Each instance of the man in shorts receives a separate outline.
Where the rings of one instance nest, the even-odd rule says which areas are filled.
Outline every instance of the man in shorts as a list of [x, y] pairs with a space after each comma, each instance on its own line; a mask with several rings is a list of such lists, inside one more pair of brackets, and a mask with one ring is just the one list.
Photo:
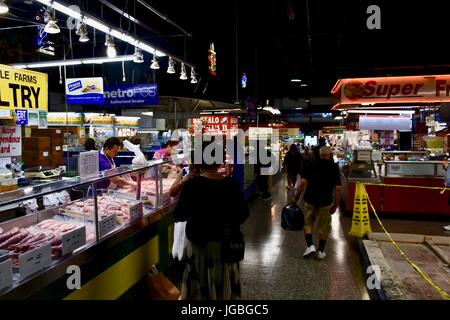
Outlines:
[[312, 230], [314, 223], [317, 217], [317, 228], [319, 235], [319, 246], [317, 252], [317, 258], [321, 260], [325, 258], [326, 254], [324, 250], [327, 238], [331, 230], [331, 216], [336, 210], [340, 202], [341, 196], [341, 185], [339, 169], [337, 165], [333, 161], [333, 155], [330, 147], [324, 146], [319, 149], [320, 159], [311, 163], [304, 171], [301, 183], [296, 190], [292, 200], [295, 204], [299, 199], [301, 194], [305, 189], [304, 199], [305, 203], [304, 208], [304, 216], [305, 222], [304, 227], [304, 231], [307, 247], [304, 256], [306, 258], [316, 253], [316, 249], [313, 243], [312, 236]]

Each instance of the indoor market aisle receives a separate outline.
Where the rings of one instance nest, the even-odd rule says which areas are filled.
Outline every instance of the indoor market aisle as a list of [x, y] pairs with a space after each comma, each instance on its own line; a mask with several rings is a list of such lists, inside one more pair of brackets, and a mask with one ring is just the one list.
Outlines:
[[[245, 236], [246, 246], [245, 259], [241, 262], [242, 278], [242, 299], [275, 299], [279, 300], [322, 299], [368, 299], [369, 297], [365, 288], [365, 282], [359, 257], [353, 242], [347, 240], [344, 234], [349, 231], [342, 228], [338, 211], [333, 217], [333, 229], [328, 240], [326, 248], [327, 257], [322, 262], [313, 257], [305, 260], [302, 256], [306, 246], [302, 231], [286, 231], [281, 228], [281, 209], [287, 203], [288, 195], [285, 186], [285, 178], [281, 178], [275, 184], [272, 191], [273, 200], [265, 202], [259, 198], [250, 203], [251, 214], [242, 229]], [[314, 242], [317, 248], [318, 239], [314, 238]]]

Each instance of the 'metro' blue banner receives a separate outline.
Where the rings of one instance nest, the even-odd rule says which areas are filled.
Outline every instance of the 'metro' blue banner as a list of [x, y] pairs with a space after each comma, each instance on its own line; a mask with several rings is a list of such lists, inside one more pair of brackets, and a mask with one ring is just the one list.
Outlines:
[[135, 106], [154, 105], [158, 104], [158, 89], [156, 83], [151, 83], [149, 84], [125, 85], [106, 87], [104, 93], [104, 106]]

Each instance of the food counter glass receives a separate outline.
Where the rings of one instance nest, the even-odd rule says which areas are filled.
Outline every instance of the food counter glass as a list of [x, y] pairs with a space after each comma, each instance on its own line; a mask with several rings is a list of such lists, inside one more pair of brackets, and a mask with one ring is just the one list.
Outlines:
[[[172, 239], [169, 235], [173, 223], [172, 212], [175, 202], [170, 198], [169, 190], [173, 181], [165, 176], [164, 169], [168, 162], [164, 160], [155, 160], [143, 165], [132, 165], [109, 170], [101, 173], [97, 176], [83, 179], [76, 177], [0, 194], [0, 205], [5, 206], [42, 197], [50, 197], [73, 188], [85, 191], [77, 197], [65, 199], [64, 204], [48, 206], [43, 210], [1, 223], [0, 229], [0, 299], [115, 299], [121, 296], [147, 275], [152, 265], [157, 265], [162, 269], [166, 268], [171, 259], [169, 251]], [[134, 179], [137, 183], [136, 190], [123, 188], [114, 190], [97, 188], [104, 180], [119, 176]], [[70, 285], [69, 276], [79, 276], [80, 290]]]
[[[356, 182], [367, 182], [366, 190], [377, 212], [389, 215], [392, 214], [398, 214], [410, 216], [414, 215], [427, 216], [432, 215], [449, 216], [450, 212], [448, 204], [449, 191], [445, 191], [442, 195], [439, 189], [427, 189], [428, 187], [439, 188], [443, 188], [445, 172], [442, 161], [395, 161], [385, 160], [379, 166], [380, 170], [379, 181], [366, 181], [362, 178], [349, 178], [343, 177], [344, 208], [351, 213], [353, 209]], [[408, 156], [418, 155], [416, 153], [409, 153]]]

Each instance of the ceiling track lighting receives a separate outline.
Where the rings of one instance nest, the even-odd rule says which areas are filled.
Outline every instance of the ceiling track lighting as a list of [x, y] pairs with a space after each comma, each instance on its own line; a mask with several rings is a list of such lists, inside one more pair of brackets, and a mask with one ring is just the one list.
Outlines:
[[9, 11], [9, 7], [6, 5], [5, 0], [0, 0], [0, 14], [4, 14], [8, 12]]
[[188, 79], [185, 65], [184, 64], [183, 62], [181, 65], [181, 70], [180, 79], [182, 80], [186, 80]]
[[160, 69], [160, 68], [157, 57], [156, 52], [156, 50], [155, 50], [150, 68], [156, 70]]
[[57, 20], [55, 16], [55, 11], [53, 7], [49, 6], [45, 14], [45, 19], [46, 25], [43, 31], [49, 34], [56, 34], [60, 33], [60, 29], [58, 25], [57, 24]]
[[79, 59], [67, 60], [63, 60], [43, 62], [29, 63], [13, 65], [14, 68], [19, 69], [31, 69], [44, 68], [66, 66], [85, 65], [109, 63], [127, 61], [133, 61], [135, 57], [132, 55], [128, 55], [124, 56], [120, 56], [113, 58], [104, 57], [90, 58]]
[[169, 57], [167, 73], [170, 74], [174, 74], [176, 73], [175, 68], [175, 59], [174, 61], [172, 57]]
[[140, 48], [136, 47], [135, 46], [135, 50], [134, 57], [135, 57], [133, 61], [136, 63], [142, 63], [144, 62], [142, 50]]

